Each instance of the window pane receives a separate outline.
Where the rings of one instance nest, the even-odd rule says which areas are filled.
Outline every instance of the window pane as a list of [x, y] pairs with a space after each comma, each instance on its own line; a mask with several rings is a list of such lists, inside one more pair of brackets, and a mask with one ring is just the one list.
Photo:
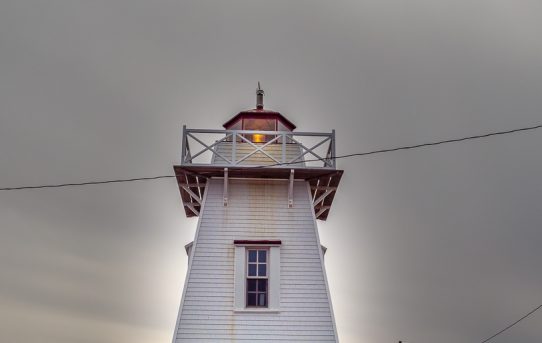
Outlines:
[[264, 306], [268, 305], [266, 303], [266, 294], [264, 293], [259, 293], [258, 296], [258, 306]]
[[230, 125], [230, 127], [228, 127], [228, 130], [242, 130], [242, 120], [238, 120], [238, 121]]
[[[229, 130], [242, 130], [242, 120], [238, 120], [238, 121], [226, 128]], [[230, 142], [233, 141], [233, 136], [231, 137], [229, 137], [226, 141]], [[237, 136], [237, 141], [239, 142], [242, 140], [238, 137]]]
[[[288, 128], [279, 120], [278, 123], [277, 127], [277, 131], [292, 131]], [[291, 139], [287, 139], [286, 142], [288, 143], [292, 143]], [[281, 138], [277, 141], [280, 143], [282, 143], [282, 138]]]
[[255, 292], [257, 289], [257, 280], [255, 279], [248, 279], [247, 282], [247, 288], [248, 292]]
[[258, 252], [258, 260], [260, 263], [265, 262], [266, 262], [266, 258], [267, 252], [266, 250], [261, 250], [259, 251]]
[[256, 130], [271, 131], [275, 131], [276, 120], [272, 119], [261, 119], [263, 118], [255, 119], [251, 119], [245, 118], [243, 123], [244, 129], [245, 130]]
[[266, 268], [267, 265], [265, 264], [259, 264], [258, 267], [258, 276], [265, 276], [267, 275]]
[[255, 250], [249, 250], [248, 255], [248, 261], [251, 262], [256, 262], [257, 260], [256, 261], [257, 255], [257, 251]]
[[279, 120], [278, 123], [278, 131], [291, 131], [290, 129]]
[[256, 273], [256, 264], [249, 264], [248, 267], [248, 276], [254, 276], [258, 275]]
[[259, 280], [258, 281], [258, 292], [267, 292], [267, 279], [261, 279]]
[[257, 294], [255, 293], [248, 293], [247, 298], [247, 306], [254, 306], [258, 305], [256, 303]]

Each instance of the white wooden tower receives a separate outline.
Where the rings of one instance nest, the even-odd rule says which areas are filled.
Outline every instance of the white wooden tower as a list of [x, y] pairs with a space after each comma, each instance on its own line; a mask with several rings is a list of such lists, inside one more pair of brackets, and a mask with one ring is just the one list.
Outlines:
[[338, 341], [324, 264], [325, 248], [320, 244], [316, 220], [326, 220], [343, 171], [335, 169], [335, 133], [296, 132], [294, 124], [277, 112], [263, 108], [263, 92], [258, 84], [256, 109], [241, 112], [224, 124], [224, 130], [191, 129], [183, 127], [181, 164], [174, 167], [186, 215], [199, 217], [194, 241], [185, 247], [190, 260], [173, 340], [174, 343], [187, 342], [334, 342]]

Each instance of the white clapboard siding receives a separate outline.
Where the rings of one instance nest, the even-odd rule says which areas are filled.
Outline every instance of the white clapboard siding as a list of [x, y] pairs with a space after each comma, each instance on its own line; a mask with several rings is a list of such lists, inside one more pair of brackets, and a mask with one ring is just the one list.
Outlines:
[[[275, 160], [259, 151], [251, 155], [239, 163], [242, 165], [268, 165], [275, 164], [282, 161], [282, 144], [275, 143], [271, 143], [262, 148], [263, 151], [273, 157]], [[286, 162], [294, 161], [298, 160], [303, 162], [303, 156], [299, 157], [302, 152], [301, 147], [297, 144], [290, 143], [285, 145], [285, 154]], [[238, 161], [255, 150], [254, 146], [245, 142], [236, 142], [236, 160]], [[215, 146], [215, 151], [222, 156], [230, 161], [232, 160], [232, 142], [221, 142]], [[216, 164], [227, 163], [224, 159], [214, 153], [212, 163]], [[304, 162], [295, 163], [289, 164], [292, 168], [305, 166]], [[261, 147], [266, 143], [254, 143], [255, 145]]]
[[[198, 229], [192, 249], [192, 255], [173, 343], [190, 342], [337, 342], [329, 294], [323, 268], [322, 257], [307, 182], [303, 181], [294, 182], [293, 207], [288, 209], [288, 180], [266, 180], [234, 179], [229, 181], [228, 207], [223, 207], [223, 179], [211, 179], [206, 189], [204, 206], [200, 214]], [[278, 311], [253, 313], [234, 311], [234, 261], [235, 249], [233, 241], [237, 239], [248, 240], [277, 239], [282, 241], [280, 252], [280, 307]]]

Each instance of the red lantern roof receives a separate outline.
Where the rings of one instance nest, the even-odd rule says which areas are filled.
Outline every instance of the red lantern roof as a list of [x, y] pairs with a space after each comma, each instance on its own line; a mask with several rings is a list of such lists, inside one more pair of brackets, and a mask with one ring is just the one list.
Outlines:
[[[258, 81], [258, 87], [256, 92], [257, 98], [257, 108], [243, 111], [239, 113], [222, 125], [227, 129], [233, 129], [236, 123], [241, 123], [241, 128], [235, 128], [238, 129], [247, 129], [244, 124], [243, 124], [245, 120], [276, 120], [277, 124], [275, 125], [275, 129], [268, 131], [280, 131], [278, 123], [282, 124], [286, 128], [292, 132], [296, 127], [293, 123], [286, 118], [280, 113], [275, 111], [268, 110], [263, 108], [263, 99], [264, 91], [260, 88], [260, 84]], [[247, 128], [252, 130], [255, 128]]]
[[232, 127], [236, 123], [240, 120], [247, 119], [275, 119], [284, 124], [292, 132], [296, 127], [293, 123], [286, 118], [280, 113], [278, 112], [265, 109], [260, 109], [256, 108], [239, 112], [239, 113], [222, 125], [224, 128], [228, 129]]

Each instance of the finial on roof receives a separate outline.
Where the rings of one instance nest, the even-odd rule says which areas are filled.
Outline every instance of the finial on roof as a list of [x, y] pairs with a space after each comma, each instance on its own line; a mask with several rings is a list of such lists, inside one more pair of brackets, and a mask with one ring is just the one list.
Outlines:
[[263, 100], [264, 92], [261, 88], [260, 86], [260, 82], [258, 80], [258, 87], [256, 92], [257, 98], [257, 109], [263, 109]]

